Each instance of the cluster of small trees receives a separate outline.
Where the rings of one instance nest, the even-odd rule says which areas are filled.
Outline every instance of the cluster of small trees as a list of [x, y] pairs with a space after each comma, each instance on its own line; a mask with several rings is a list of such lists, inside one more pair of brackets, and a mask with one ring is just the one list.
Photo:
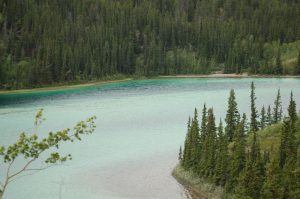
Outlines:
[[293, 42], [300, 39], [300, 2], [292, 0], [262, 0], [258, 1], [238, 0], [199, 1], [195, 0], [93, 0], [86, 1], [78, 0], [67, 1], [54, 0], [0, 0], [0, 88], [16, 88], [29, 87], [57, 82], [87, 80], [96, 79], [117, 74], [148, 76], [162, 74], [208, 73], [212, 70], [223, 70], [227, 73], [242, 72], [280, 74], [286, 72], [282, 69], [280, 48], [281, 44]]
[[[228, 102], [228, 111], [225, 119], [226, 125], [224, 128], [221, 120], [217, 128], [214, 114], [212, 108], [207, 109], [205, 104], [202, 113], [201, 125], [198, 121], [198, 113], [196, 108], [195, 110], [194, 117], [188, 121], [188, 130], [185, 141], [183, 151], [180, 149], [179, 158], [181, 167], [216, 185], [224, 187], [226, 195], [230, 193], [231, 197], [255, 199], [264, 198], [286, 198], [295, 199], [300, 197], [299, 187], [300, 167], [300, 157], [296, 155], [299, 148], [299, 144], [295, 138], [297, 117], [296, 108], [296, 104], [291, 93], [290, 103], [288, 109], [288, 117], [283, 118], [282, 113], [280, 91], [278, 91], [273, 112], [269, 106], [266, 115], [264, 106], [259, 117], [255, 102], [256, 101], [254, 84], [252, 82], [251, 89], [251, 113], [249, 125], [245, 114], [241, 115], [238, 111], [234, 90], [230, 90], [230, 96]], [[274, 151], [261, 151], [259, 139], [258, 141], [257, 130], [267, 127], [266, 126], [283, 121], [281, 133], [280, 146], [278, 150]], [[251, 144], [247, 147], [247, 138], [251, 140]]]

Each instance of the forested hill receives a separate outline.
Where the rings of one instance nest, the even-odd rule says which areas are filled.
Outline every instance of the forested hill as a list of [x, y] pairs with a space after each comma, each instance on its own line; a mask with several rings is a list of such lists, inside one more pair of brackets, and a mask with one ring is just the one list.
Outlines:
[[298, 73], [297, 59], [300, 36], [300, 0], [295, 0], [0, 0], [0, 88], [14, 88], [29, 87], [58, 82], [96, 79], [117, 74], [126, 74], [142, 76], [195, 73], [208, 73], [214, 70], [223, 70], [227, 73], [247, 71], [253, 73]]

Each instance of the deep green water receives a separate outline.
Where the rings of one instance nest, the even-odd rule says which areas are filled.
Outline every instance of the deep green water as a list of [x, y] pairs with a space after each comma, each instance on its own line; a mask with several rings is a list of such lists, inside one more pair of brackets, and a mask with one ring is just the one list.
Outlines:
[[[72, 127], [76, 122], [93, 115], [97, 116], [97, 128], [94, 134], [84, 138], [81, 142], [63, 145], [61, 150], [66, 153], [72, 153], [74, 159], [62, 166], [56, 167], [18, 179], [10, 185], [5, 196], [6, 199], [50, 199], [59, 198], [60, 187], [62, 199], [125, 199], [129, 198], [144, 199], [184, 199], [189, 197], [186, 190], [172, 178], [171, 171], [177, 162], [178, 147], [183, 143], [186, 131], [186, 123], [189, 115], [192, 115], [195, 107], [202, 108], [203, 103], [214, 107], [217, 118], [225, 116], [228, 96], [230, 88], [235, 88], [240, 111], [249, 113], [249, 98], [251, 81], [255, 82], [257, 89], [257, 106], [273, 104], [278, 87], [281, 89], [284, 110], [287, 106], [290, 91], [293, 90], [298, 106], [300, 102], [300, 79], [227, 79], [175, 79], [130, 81], [126, 82], [56, 91], [40, 92], [21, 94], [0, 95], [0, 122], [1, 128], [0, 145], [6, 145], [15, 141], [20, 131], [33, 132], [33, 117], [39, 108], [44, 108], [44, 115], [47, 119], [39, 130], [41, 135], [50, 130], [57, 130], [68, 127]], [[1, 172], [5, 165], [1, 164]]]

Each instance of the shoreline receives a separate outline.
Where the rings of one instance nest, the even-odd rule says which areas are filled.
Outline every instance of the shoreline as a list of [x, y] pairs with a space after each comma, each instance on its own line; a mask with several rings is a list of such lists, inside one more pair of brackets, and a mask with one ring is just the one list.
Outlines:
[[101, 80], [86, 82], [82, 83], [66, 84], [57, 85], [41, 87], [37, 88], [22, 89], [12, 90], [0, 90], [0, 95], [3, 94], [15, 94], [22, 93], [41, 92], [54, 91], [66, 89], [71, 89], [75, 88], [88, 87], [98, 85], [110, 84], [113, 83], [124, 82], [132, 80], [134, 78], [123, 78], [125, 79], [109, 80]]
[[176, 165], [172, 172], [172, 175], [175, 179], [179, 183], [183, 186], [188, 190], [190, 190], [193, 194], [194, 195], [193, 199], [220, 199], [222, 196], [223, 192], [223, 188], [219, 187], [216, 186], [204, 181], [203, 179], [197, 177], [190, 171], [185, 171], [183, 167], [178, 164], [179, 165]]
[[[121, 82], [129, 81], [134, 79], [136, 78], [130, 77], [126, 77], [114, 80], [99, 80], [83, 82], [69, 83], [64, 83], [53, 85], [46, 85], [43, 87], [23, 89], [9, 90], [0, 90], [0, 95], [3, 94], [13, 94], [24, 93], [49, 91], [53, 91], [67, 89], [86, 87], [97, 85], [107, 84]], [[140, 79], [165, 79], [196, 78], [300, 78], [300, 75], [283, 75], [279, 76], [273, 75], [250, 75], [246, 73], [240, 74], [233, 74], [214, 73], [212, 74], [208, 74], [204, 75], [200, 74], [195, 74], [173, 75], [161, 75], [148, 78], [144, 77]]]
[[162, 78], [199, 78], [300, 78], [300, 75], [250, 75], [246, 73], [242, 74], [234, 74], [236, 73], [228, 74], [218, 73], [215, 73], [211, 74], [204, 75], [200, 74], [193, 74], [175, 75], [162, 75], [157, 77]]

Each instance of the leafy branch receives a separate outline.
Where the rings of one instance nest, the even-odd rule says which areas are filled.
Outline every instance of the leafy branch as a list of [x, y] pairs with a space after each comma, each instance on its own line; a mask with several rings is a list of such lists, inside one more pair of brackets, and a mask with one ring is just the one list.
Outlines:
[[[71, 154], [61, 155], [58, 151], [60, 145], [64, 142], [69, 142], [80, 141], [83, 135], [88, 135], [93, 133], [96, 127], [95, 122], [96, 117], [94, 116], [87, 119], [87, 120], [78, 122], [72, 130], [68, 128], [60, 131], [54, 132], [49, 132], [47, 137], [40, 139], [37, 134], [38, 128], [42, 123], [45, 119], [43, 117], [43, 109], [40, 109], [37, 113], [35, 117], [35, 123], [34, 121], [35, 131], [33, 135], [29, 135], [23, 132], [19, 135], [19, 139], [13, 144], [7, 147], [0, 146], [0, 158], [3, 158], [4, 163], [8, 165], [5, 172], [5, 176], [3, 180], [0, 184], [0, 199], [2, 199], [8, 184], [18, 178], [22, 173], [30, 171], [39, 171], [44, 170], [50, 167], [61, 164], [67, 161], [72, 159]], [[51, 153], [43, 160], [44, 164], [43, 166], [37, 168], [31, 167], [34, 162], [40, 158], [42, 154], [43, 154], [50, 150], [56, 150]], [[15, 172], [11, 172], [11, 169], [14, 165], [14, 163], [17, 158], [23, 158], [25, 161], [23, 167]]]

